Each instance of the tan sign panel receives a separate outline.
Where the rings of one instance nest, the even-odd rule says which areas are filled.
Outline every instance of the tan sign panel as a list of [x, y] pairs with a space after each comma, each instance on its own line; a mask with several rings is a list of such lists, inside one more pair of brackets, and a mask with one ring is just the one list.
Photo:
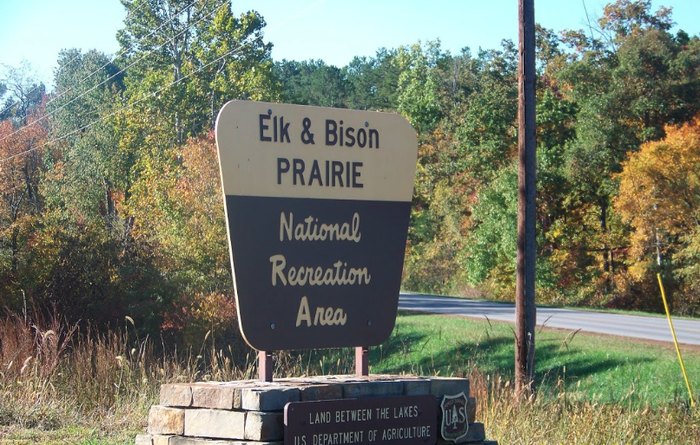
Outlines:
[[244, 101], [231, 101], [223, 107], [217, 121], [217, 143], [219, 147], [220, 164], [226, 171], [222, 178], [225, 194], [253, 196], [390, 201], [411, 201], [416, 159], [416, 141], [415, 132], [404, 118], [396, 114]]
[[269, 350], [378, 344], [388, 338], [395, 322], [417, 154], [415, 132], [402, 117], [394, 114], [242, 101], [232, 101], [223, 106], [217, 121], [216, 134], [224, 194], [239, 321], [244, 338], [255, 349]]

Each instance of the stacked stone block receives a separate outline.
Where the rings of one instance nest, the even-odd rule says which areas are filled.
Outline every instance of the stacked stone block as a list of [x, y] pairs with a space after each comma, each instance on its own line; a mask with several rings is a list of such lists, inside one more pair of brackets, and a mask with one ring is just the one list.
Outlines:
[[[469, 379], [430, 377], [432, 378], [372, 375], [367, 377], [345, 376], [329, 376], [281, 379], [270, 382], [247, 380], [227, 382], [204, 382], [161, 385], [160, 403], [151, 407], [148, 420], [148, 433], [136, 437], [135, 445], [282, 445], [284, 440], [284, 407], [288, 402], [424, 395], [435, 395], [438, 406], [444, 395], [452, 395], [464, 392], [469, 401], [467, 412], [469, 421], [469, 434], [462, 442], [477, 444], [496, 444], [485, 440], [484, 424], [475, 422], [476, 400], [469, 396]], [[452, 443], [438, 439], [438, 444]]]

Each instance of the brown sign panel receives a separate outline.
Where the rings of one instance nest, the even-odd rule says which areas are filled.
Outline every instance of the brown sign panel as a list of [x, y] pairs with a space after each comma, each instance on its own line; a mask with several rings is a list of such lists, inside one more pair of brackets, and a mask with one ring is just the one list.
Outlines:
[[418, 396], [333, 400], [310, 402], [294, 402], [286, 404], [284, 416], [284, 445], [366, 444], [421, 445], [437, 443], [437, 408], [435, 396]]
[[415, 132], [401, 116], [394, 114], [233, 100], [223, 107], [217, 120], [216, 135], [224, 193], [239, 323], [244, 337], [251, 346], [260, 350], [376, 345], [388, 338], [395, 323], [414, 178], [417, 148]]

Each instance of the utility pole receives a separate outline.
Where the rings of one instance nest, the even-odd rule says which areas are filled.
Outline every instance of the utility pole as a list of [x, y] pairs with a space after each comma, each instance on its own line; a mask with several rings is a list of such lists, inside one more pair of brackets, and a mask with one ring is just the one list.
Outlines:
[[515, 386], [517, 396], [529, 394], [534, 388], [535, 327], [536, 321], [535, 288], [536, 236], [535, 230], [536, 200], [535, 83], [535, 35], [534, 0], [519, 0], [519, 27], [518, 106], [518, 151], [519, 155], [518, 182], [518, 231], [516, 269], [516, 297]]

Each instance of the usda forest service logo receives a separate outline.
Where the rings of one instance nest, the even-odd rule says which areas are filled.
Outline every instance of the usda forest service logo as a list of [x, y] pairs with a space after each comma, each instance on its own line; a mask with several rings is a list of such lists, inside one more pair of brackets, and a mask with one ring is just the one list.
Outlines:
[[467, 406], [468, 401], [464, 391], [456, 395], [444, 395], [441, 404], [442, 414], [441, 433], [444, 440], [452, 441], [455, 443], [461, 443], [466, 438], [468, 431]]

